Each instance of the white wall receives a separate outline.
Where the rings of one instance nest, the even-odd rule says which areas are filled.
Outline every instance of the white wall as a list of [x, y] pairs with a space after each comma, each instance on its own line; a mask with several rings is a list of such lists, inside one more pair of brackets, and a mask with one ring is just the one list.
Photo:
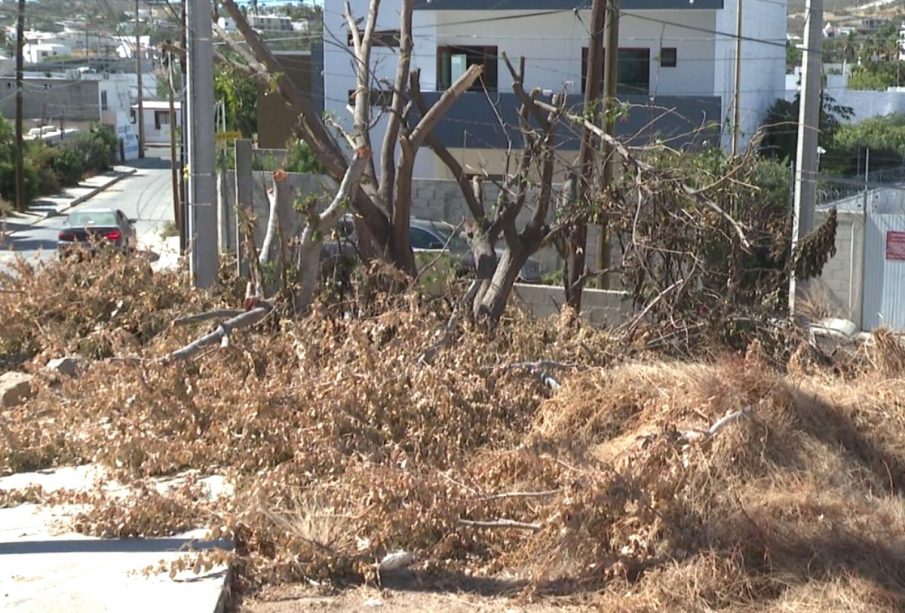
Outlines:
[[[170, 143], [170, 127], [169, 123], [161, 123], [160, 128], [157, 127], [156, 114], [160, 113], [168, 117], [168, 109], [164, 108], [149, 108], [146, 107], [143, 109], [145, 145], [162, 145]], [[177, 104], [175, 111], [175, 120], [177, 128], [181, 128], [181, 119], [182, 115]], [[170, 117], [171, 122], [174, 118]]]
[[[527, 86], [556, 90], [567, 87], [570, 93], [581, 94], [582, 49], [587, 46], [590, 11], [584, 10], [577, 16], [570, 12], [513, 19], [520, 13], [516, 11], [416, 11], [415, 16], [415, 64], [422, 69], [422, 85], [425, 90], [436, 90], [436, 47], [446, 45], [496, 45], [501, 56], [505, 52], [515, 64], [520, 56], [526, 57], [526, 82]], [[625, 11], [620, 21], [620, 48], [637, 47], [651, 49], [650, 95], [713, 95], [713, 75], [711, 58], [713, 54], [713, 36], [689, 30], [682, 25], [713, 29], [716, 11], [688, 10], [684, 11]], [[662, 40], [662, 47], [677, 47], [677, 67], [660, 69], [658, 59]], [[500, 91], [510, 92], [512, 80], [501, 59], [498, 70]], [[490, 17], [504, 20], [454, 25], [460, 22], [486, 20]], [[662, 20], [680, 25], [663, 25]]]
[[33, 44], [26, 44], [23, 48], [23, 53], [24, 61], [28, 63], [39, 63], [50, 59], [56, 56], [65, 56], [71, 54], [71, 49], [66, 45], [55, 43], [37, 43]]
[[[745, 0], [743, 4], [743, 15], [741, 55], [742, 59], [740, 110], [741, 142], [743, 147], [755, 132], [775, 100], [784, 96], [785, 86], [786, 33], [787, 5], [786, 0]], [[736, 43], [734, 36], [737, 29], [737, 3], [732, 0], [726, 0], [724, 10], [718, 12], [715, 30], [727, 35], [717, 36], [714, 92], [722, 96], [724, 120], [723, 147], [728, 148], [731, 142], [734, 107]]]
[[[415, 11], [413, 20], [414, 44], [412, 67], [421, 69], [421, 86], [426, 92], [437, 89], [436, 47], [449, 44], [472, 45], [495, 45], [515, 62], [521, 55], [526, 57], [526, 85], [558, 91], [565, 87], [572, 93], [581, 94], [581, 57], [588, 38], [589, 11], [567, 12], [498, 21], [518, 15], [517, 11]], [[727, 0], [724, 10], [624, 11], [620, 21], [620, 47], [651, 48], [650, 95], [721, 96], [723, 112], [731, 117], [734, 79], [736, 13], [733, 0]], [[749, 42], [743, 44], [741, 123], [745, 142], [755, 131], [769, 106], [784, 95], [786, 12], [785, 0], [746, 0], [743, 36], [768, 40], [777, 45]], [[325, 48], [324, 56], [325, 110], [349, 129], [352, 118], [346, 104], [348, 91], [355, 88], [354, 64], [348, 47], [346, 22], [342, 15], [342, 1], [326, 0], [324, 8]], [[373, 48], [374, 79], [393, 81], [397, 57], [393, 49]], [[399, 29], [399, 16], [396, 2], [384, 2], [378, 17], [378, 29]], [[419, 152], [415, 176], [434, 176], [439, 163], [430, 151]], [[677, 67], [662, 69], [659, 65], [659, 48], [676, 47]], [[511, 78], [501, 59], [498, 68], [498, 91], [511, 93]], [[367, 0], [352, 0], [352, 13], [359, 18], [367, 15]], [[381, 143], [385, 122], [379, 120], [371, 134], [375, 147]], [[724, 136], [723, 146], [728, 146], [729, 140]]]

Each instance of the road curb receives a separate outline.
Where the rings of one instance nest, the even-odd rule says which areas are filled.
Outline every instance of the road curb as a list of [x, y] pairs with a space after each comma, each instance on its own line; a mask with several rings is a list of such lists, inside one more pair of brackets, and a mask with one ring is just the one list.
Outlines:
[[126, 177], [131, 176], [137, 173], [137, 169], [129, 169], [131, 170], [118, 172], [117, 176], [112, 178], [110, 181], [95, 188], [86, 194], [79, 196], [74, 199], [66, 206], [58, 210], [58, 214], [63, 212], [88, 200], [99, 194]]
[[125, 171], [117, 171], [116, 175], [106, 182], [93, 188], [88, 192], [74, 198], [67, 204], [61, 207], [52, 209], [45, 214], [33, 211], [29, 208], [29, 214], [45, 219], [61, 215], [66, 211], [92, 198], [98, 194], [106, 190], [126, 177], [136, 174], [138, 169], [133, 168]]

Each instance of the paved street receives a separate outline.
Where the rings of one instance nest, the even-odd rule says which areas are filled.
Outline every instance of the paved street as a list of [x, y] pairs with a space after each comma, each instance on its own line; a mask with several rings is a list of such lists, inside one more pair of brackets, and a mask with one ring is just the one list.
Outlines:
[[[125, 178], [101, 193], [68, 211], [99, 207], [112, 207], [121, 209], [128, 217], [137, 219], [136, 227], [140, 246], [155, 238], [166, 222], [173, 220], [173, 204], [171, 184], [170, 161], [159, 156], [169, 154], [167, 149], [149, 149], [147, 158], [125, 164], [139, 169], [135, 174]], [[30, 260], [46, 259], [55, 256], [57, 245], [57, 234], [66, 217], [58, 216], [46, 219], [20, 218], [6, 222], [7, 237], [0, 245], [0, 262], [11, 259], [18, 253]]]

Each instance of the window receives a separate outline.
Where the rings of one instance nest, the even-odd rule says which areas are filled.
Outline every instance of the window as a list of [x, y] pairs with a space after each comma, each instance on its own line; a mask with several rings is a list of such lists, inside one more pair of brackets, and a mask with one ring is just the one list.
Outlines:
[[[396, 48], [400, 47], [400, 38], [401, 34], [399, 30], [375, 30], [372, 39], [372, 47], [385, 47]], [[351, 32], [347, 32], [347, 42], [348, 46], [353, 46], [353, 37]], [[364, 36], [364, 30], [359, 30], [359, 35]], [[292, 28], [290, 23], [289, 29]]]
[[661, 67], [677, 67], [677, 48], [661, 48], [660, 55], [660, 63]]
[[[617, 94], [624, 95], [641, 94], [645, 95], [649, 93], [650, 73], [650, 48], [620, 48], [618, 54]], [[588, 53], [587, 47], [582, 49], [582, 93], [584, 93], [586, 84]]]
[[169, 111], [155, 111], [155, 129], [160, 130], [164, 126], [169, 126], [170, 120], [169, 115]]
[[104, 111], [108, 110], [108, 101], [107, 92], [105, 91], [101, 91], [101, 110]]
[[414, 249], [443, 249], [445, 245], [441, 240], [425, 230], [412, 227], [410, 230], [410, 237], [411, 247]]
[[130, 112], [130, 123], [135, 125], [136, 121], [136, 110], [132, 109]]
[[498, 49], [494, 46], [452, 46], [448, 47], [439, 47], [437, 51], [438, 70], [438, 89], [444, 90], [448, 88], [473, 65], [481, 65], [485, 68], [481, 77], [469, 90], [474, 91], [479, 91], [486, 87], [488, 91], [496, 92], [498, 83]]
[[[370, 99], [369, 97], [371, 107], [387, 108], [391, 106], [393, 92], [389, 90], [370, 89]], [[357, 90], [353, 89], [348, 91], [348, 105], [353, 108], [355, 104], [355, 95]]]

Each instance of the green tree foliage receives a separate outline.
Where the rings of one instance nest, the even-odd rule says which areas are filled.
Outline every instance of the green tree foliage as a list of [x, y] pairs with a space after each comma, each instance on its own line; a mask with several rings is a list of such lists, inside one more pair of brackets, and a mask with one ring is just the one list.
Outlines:
[[791, 73], [795, 67], [800, 67], [802, 59], [802, 50], [793, 43], [791, 42], [787, 42], [786, 47], [786, 59], [787, 67], [786, 65], [787, 72]]
[[284, 167], [288, 172], [294, 172], [324, 174], [325, 172], [320, 162], [309, 147], [307, 143], [296, 138], [292, 138], [287, 144], [287, 154]]
[[858, 66], [853, 67], [848, 80], [848, 88], [856, 90], [875, 90], [884, 91], [889, 87], [899, 86], [905, 78], [905, 67], [901, 61], [867, 61]]
[[226, 107], [226, 118], [227, 130], [241, 133], [244, 138], [251, 138], [257, 130], [257, 107], [258, 87], [253, 80], [247, 78], [232, 67], [218, 65], [215, 70], [214, 81], [215, 95], [218, 101], [224, 102]]
[[[0, 197], [7, 201], [15, 201], [15, 137], [13, 129], [9, 122], [0, 117]], [[25, 201], [33, 199], [39, 192], [39, 183], [37, 170], [30, 160], [26, 158], [24, 168]]]
[[[25, 153], [25, 176], [26, 200], [30, 200], [41, 194], [52, 193], [63, 187], [77, 184], [86, 173], [99, 173], [109, 169], [118, 144], [115, 134], [109, 127], [94, 125], [87, 131], [81, 132], [54, 146], [50, 146], [38, 141], [27, 143]], [[7, 200], [15, 199], [15, 165], [14, 161], [15, 139], [11, 125], [0, 117], [0, 196]]]
[[821, 168], [824, 172], [842, 175], [853, 175], [858, 173], [862, 166], [863, 153], [866, 149], [870, 149], [870, 165], [872, 169], [879, 169], [904, 166], [905, 162], [905, 114], [893, 114], [888, 116], [870, 118], [856, 124], [842, 126], [835, 133], [821, 160]]
[[[763, 135], [760, 146], [761, 155], [778, 160], [787, 160], [795, 157], [797, 145], [800, 95], [796, 95], [794, 101], [790, 102], [779, 98], [768, 111], [761, 128]], [[828, 148], [833, 136], [843, 123], [853, 116], [853, 109], [836, 103], [835, 99], [824, 91], [821, 96], [821, 107], [819, 121], [820, 134], [819, 145]]]

